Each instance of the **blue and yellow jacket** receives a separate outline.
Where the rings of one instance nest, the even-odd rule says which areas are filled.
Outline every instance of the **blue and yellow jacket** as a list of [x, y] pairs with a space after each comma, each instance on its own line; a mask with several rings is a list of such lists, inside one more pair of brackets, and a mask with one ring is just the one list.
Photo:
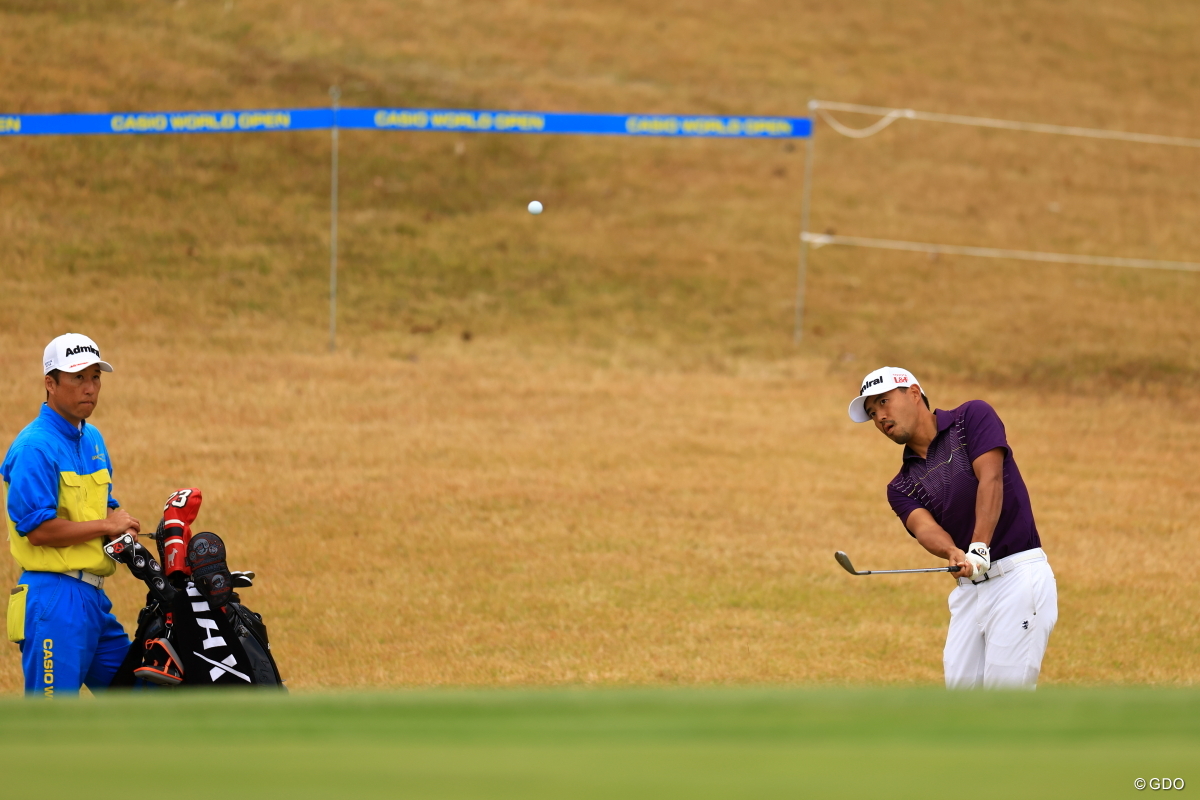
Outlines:
[[48, 520], [56, 517], [78, 522], [106, 519], [108, 509], [120, 506], [111, 494], [111, 464], [103, 438], [97, 428], [85, 423], [79, 431], [48, 405], [43, 404], [38, 417], [21, 431], [10, 447], [0, 469], [3, 478], [9, 544], [14, 557], [25, 570], [63, 573], [80, 570], [107, 577], [115, 572], [116, 563], [104, 554], [100, 538], [65, 547], [35, 546], [28, 542], [26, 535]]

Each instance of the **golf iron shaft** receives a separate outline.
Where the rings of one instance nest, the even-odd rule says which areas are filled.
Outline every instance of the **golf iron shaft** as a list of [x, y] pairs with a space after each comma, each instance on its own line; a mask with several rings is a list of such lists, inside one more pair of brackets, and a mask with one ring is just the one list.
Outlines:
[[844, 552], [838, 550], [835, 554], [835, 559], [845, 570], [854, 575], [889, 574], [916, 573], [928, 573], [945, 572], [956, 573], [960, 571], [961, 566], [952, 566], [935, 568], [913, 569], [889, 570], [856, 571], [853, 566], [848, 555]]

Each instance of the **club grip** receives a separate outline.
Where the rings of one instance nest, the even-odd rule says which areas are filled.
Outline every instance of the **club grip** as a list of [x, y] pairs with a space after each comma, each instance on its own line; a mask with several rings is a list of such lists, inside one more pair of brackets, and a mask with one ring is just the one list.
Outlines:
[[955, 573], [960, 572], [962, 568], [958, 565], [954, 565], [956, 566], [951, 566], [946, 569], [950, 572]]

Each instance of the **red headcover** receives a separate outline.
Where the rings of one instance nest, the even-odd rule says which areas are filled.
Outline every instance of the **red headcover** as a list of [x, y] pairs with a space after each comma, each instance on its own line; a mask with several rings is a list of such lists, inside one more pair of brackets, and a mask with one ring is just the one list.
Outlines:
[[188, 544], [192, 535], [191, 526], [195, 520], [202, 502], [202, 492], [197, 488], [176, 490], [167, 500], [161, 525], [160, 543], [162, 550], [164, 572], [168, 578], [177, 573], [190, 577], [191, 571], [186, 562], [186, 555]]

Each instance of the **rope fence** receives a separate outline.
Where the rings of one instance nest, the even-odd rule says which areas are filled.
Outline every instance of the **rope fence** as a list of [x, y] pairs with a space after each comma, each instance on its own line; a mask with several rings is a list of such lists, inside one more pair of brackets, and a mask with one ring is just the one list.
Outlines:
[[[906, 241], [809, 232], [817, 117], [843, 136], [857, 140], [872, 137], [900, 120], [919, 121], [1156, 145], [1199, 148], [1200, 139], [939, 113], [810, 99], [808, 106], [814, 117], [789, 117], [586, 114], [490, 110], [398, 108], [341, 108], [337, 89], [333, 89], [330, 108], [269, 109], [101, 114], [0, 114], [0, 137], [34, 135], [167, 134], [326, 130], [331, 131], [330, 349], [336, 348], [338, 129], [536, 134], [600, 135], [738, 139], [807, 139], [801, 218], [801, 239], [794, 336], [799, 342], [803, 329], [804, 301], [809, 250], [831, 245], [1098, 266], [1200, 272], [1200, 262], [1097, 256]], [[853, 128], [836, 119], [830, 111], [875, 115], [880, 119], [864, 128]]]
[[[812, 135], [808, 138], [802, 202], [801, 241], [793, 339], [799, 343], [803, 334], [804, 308], [809, 250], [834, 245], [988, 258], [999, 258], [1063, 264], [1200, 272], [1200, 262], [1101, 256], [918, 242], [816, 233], [808, 231], [811, 207], [813, 165], [815, 149], [815, 123]], [[1025, 132], [1079, 137], [1142, 144], [1195, 148], [1200, 148], [1200, 138], [1181, 137], [950, 114], [817, 100], [807, 103], [815, 122], [818, 117], [840, 135], [853, 139], [864, 139], [876, 135], [899, 120], [921, 121]], [[833, 111], [880, 116], [876, 122], [861, 128], [850, 127], [832, 116]]]
[[[879, 132], [898, 118], [1027, 132], [1043, 133], [1159, 145], [1191, 147], [1200, 147], [1200, 139], [1183, 137], [1168, 136], [1039, 123], [1035, 123], [929, 112], [814, 100], [809, 103], [810, 109], [817, 111], [826, 122], [841, 134], [854, 138], [864, 138]], [[855, 130], [838, 123], [829, 115], [827, 111], [841, 111], [883, 116], [884, 119], [865, 129]]]
[[815, 250], [826, 245], [841, 245], [926, 253], [1037, 261], [1053, 263], [1168, 270], [1200, 272], [1200, 263], [1069, 254], [914, 242], [825, 234], [803, 233], [802, 240], [812, 245]]

